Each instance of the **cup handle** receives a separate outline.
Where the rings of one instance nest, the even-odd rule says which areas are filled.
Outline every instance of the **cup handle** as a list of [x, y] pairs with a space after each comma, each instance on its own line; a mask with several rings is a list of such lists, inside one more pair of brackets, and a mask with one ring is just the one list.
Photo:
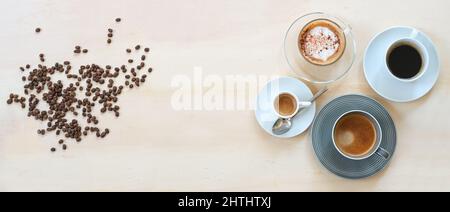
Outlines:
[[420, 33], [420, 31], [414, 28], [410, 36], [411, 39], [414, 39], [418, 37]]
[[376, 154], [382, 157], [383, 159], [388, 160], [390, 159], [391, 155], [388, 151], [380, 147], [376, 152]]
[[352, 32], [352, 27], [349, 25], [348, 24], [344, 30], [343, 29], [344, 34], [348, 34], [351, 30]]

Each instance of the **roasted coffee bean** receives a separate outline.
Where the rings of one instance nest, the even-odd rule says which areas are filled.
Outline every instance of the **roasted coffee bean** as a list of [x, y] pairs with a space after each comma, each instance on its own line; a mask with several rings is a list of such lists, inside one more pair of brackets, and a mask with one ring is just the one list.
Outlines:
[[41, 31], [41, 27], [40, 29], [39, 27], [35, 29], [36, 34], [37, 33], [40, 33]]
[[[115, 79], [121, 76], [120, 72], [127, 73], [128, 69], [125, 64], [114, 68], [109, 65], [103, 66], [95, 64], [87, 64], [78, 66], [76, 70], [71, 70], [74, 68], [68, 60], [49, 66], [40, 63], [25, 76], [20, 76], [24, 84], [24, 93], [28, 98], [18, 96], [17, 94], [10, 94], [6, 104], [11, 104], [16, 103], [23, 108], [27, 107], [27, 116], [41, 121], [45, 123], [47, 128], [38, 130], [38, 135], [44, 135], [48, 132], [54, 132], [58, 136], [63, 136], [67, 139], [72, 139], [80, 142], [84, 136], [88, 136], [89, 132], [95, 133], [99, 137], [104, 137], [111, 132], [106, 128], [102, 133], [98, 128], [90, 127], [86, 127], [81, 123], [87, 123], [99, 126], [100, 122], [93, 112], [96, 105], [100, 105], [100, 113], [113, 112], [116, 117], [120, 116], [120, 107], [116, 104], [125, 86], [131, 89], [135, 87], [139, 87], [145, 80], [145, 76], [137, 77], [136, 67], [130, 67], [131, 74], [127, 74], [125, 85], [115, 86]], [[53, 74], [62, 74], [69, 80], [75, 80], [71, 82], [63, 82], [60, 80], [53, 80]], [[75, 54], [88, 53], [88, 50], [76, 45], [73, 51]], [[138, 69], [142, 69], [145, 65], [146, 55], [141, 55]], [[108, 43], [112, 42], [114, 29], [108, 29]], [[45, 62], [45, 55], [41, 53], [38, 55], [41, 62]], [[32, 67], [28, 63], [25, 67], [20, 67], [21, 72]], [[64, 150], [68, 147], [62, 139], [58, 143], [62, 145]], [[73, 115], [74, 119], [67, 120], [67, 115]], [[133, 48], [139, 51], [142, 46], [138, 45]], [[126, 49], [126, 53], [132, 53], [132, 49]], [[134, 59], [129, 59], [128, 63], [134, 63]], [[149, 52], [150, 48], [145, 48], [144, 51]], [[51, 148], [52, 152], [57, 148]], [[43, 100], [45, 104], [40, 104]], [[80, 113], [82, 117], [77, 117]], [[87, 84], [83, 87], [83, 83]]]
[[117, 18], [114, 20], [118, 23], [121, 22], [121, 18]]
[[110, 44], [112, 43], [112, 40], [111, 39], [107, 39], [107, 43]]
[[56, 152], [56, 148], [51, 148], [50, 151], [52, 152]]
[[153, 69], [151, 68], [149, 68], [148, 71], [148, 73], [152, 73]]
[[63, 150], [67, 150], [67, 145], [65, 144], [63, 144], [62, 147]]

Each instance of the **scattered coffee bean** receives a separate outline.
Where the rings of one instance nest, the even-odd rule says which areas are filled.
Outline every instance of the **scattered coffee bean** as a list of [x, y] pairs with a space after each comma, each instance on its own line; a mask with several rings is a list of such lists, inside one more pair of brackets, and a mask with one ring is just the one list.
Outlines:
[[107, 43], [110, 44], [112, 43], [112, 40], [111, 39], [107, 39]]
[[[57, 141], [62, 147], [66, 151], [68, 139], [72, 139], [77, 142], [81, 142], [83, 137], [88, 136], [89, 132], [103, 138], [107, 136], [111, 131], [107, 128], [102, 130], [97, 127], [91, 127], [94, 125], [100, 126], [100, 122], [94, 112], [97, 106], [101, 113], [113, 112], [116, 118], [120, 116], [120, 106], [117, 105], [118, 99], [125, 87], [132, 89], [141, 85], [145, 82], [145, 76], [138, 77], [135, 68], [131, 67], [129, 71], [125, 64], [114, 68], [110, 65], [102, 66], [95, 64], [88, 64], [77, 66], [76, 70], [69, 60], [49, 66], [42, 64], [37, 64], [37, 68], [30, 70], [21, 78], [25, 83], [23, 93], [27, 96], [21, 97], [16, 94], [10, 94], [6, 102], [9, 105], [16, 103], [27, 110], [27, 116], [34, 119], [45, 123], [46, 128], [37, 130], [38, 135], [45, 135], [53, 132], [58, 136], [65, 138]], [[115, 80], [123, 73], [127, 73], [128, 71], [132, 72], [126, 76], [125, 85], [116, 85]], [[88, 53], [88, 49], [83, 49], [80, 45], [76, 45], [73, 51], [75, 54]], [[64, 83], [60, 80], [53, 79], [53, 75], [62, 73], [69, 81]], [[112, 42], [111, 37], [113, 37], [114, 29], [108, 29], [108, 43]], [[42, 53], [38, 55], [41, 62], [45, 62], [45, 55]], [[23, 73], [25, 69], [30, 69], [31, 65], [28, 64], [24, 67], [19, 67]], [[140, 62], [139, 69], [144, 67], [146, 63]], [[126, 53], [132, 53], [132, 49], [126, 49]], [[147, 56], [142, 55], [140, 59], [144, 61]], [[141, 46], [137, 45], [134, 50], [140, 50]], [[50, 150], [55, 153], [56, 148], [52, 147]], [[133, 59], [129, 59], [128, 62], [133, 64]], [[145, 48], [144, 51], [149, 52], [150, 48]], [[72, 119], [69, 119], [69, 114]]]
[[121, 18], [117, 18], [114, 20], [118, 23], [121, 22]]
[[40, 33], [41, 31], [41, 27], [40, 29], [39, 27], [35, 29], [36, 34], [37, 33]]

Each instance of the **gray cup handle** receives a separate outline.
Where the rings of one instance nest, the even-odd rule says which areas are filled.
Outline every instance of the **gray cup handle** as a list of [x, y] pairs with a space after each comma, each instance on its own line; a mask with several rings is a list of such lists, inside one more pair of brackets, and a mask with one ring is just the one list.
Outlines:
[[386, 150], [380, 147], [376, 152], [376, 154], [382, 157], [383, 159], [388, 160], [390, 159], [391, 154]]

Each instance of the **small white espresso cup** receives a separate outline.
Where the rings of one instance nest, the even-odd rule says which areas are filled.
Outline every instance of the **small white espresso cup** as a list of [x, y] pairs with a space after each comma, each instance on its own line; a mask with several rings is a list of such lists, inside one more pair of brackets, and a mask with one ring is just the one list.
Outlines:
[[[399, 81], [404, 82], [413, 82], [421, 78], [425, 73], [428, 68], [429, 64], [429, 55], [427, 50], [424, 45], [420, 42], [413, 36], [409, 37], [407, 37], [396, 40], [390, 44], [385, 54], [385, 67], [388, 71], [391, 76]], [[389, 57], [393, 50], [398, 47], [403, 45], [407, 45], [410, 46], [414, 48], [418, 51], [422, 58], [422, 66], [420, 70], [414, 77], [410, 78], [400, 78], [394, 75], [389, 67], [388, 63]]]
[[[274, 96], [273, 101], [273, 109], [276, 115], [281, 118], [288, 119], [292, 118], [293, 117], [298, 113], [300, 109], [307, 107], [311, 104], [307, 102], [300, 102], [298, 96], [290, 92], [282, 92], [278, 94]], [[290, 96], [288, 97], [292, 99], [294, 105], [294, 109], [289, 115], [285, 115], [281, 114], [278, 108], [280, 107], [276, 106], [279, 104], [279, 98], [284, 95]]]
[[[382, 139], [382, 129], [379, 123], [374, 116], [367, 112], [360, 110], [353, 110], [345, 113], [340, 116], [336, 121], [333, 126], [332, 133], [332, 139], [334, 146], [339, 153], [343, 156], [349, 159], [354, 160], [363, 160], [368, 158], [375, 154], [381, 157], [382, 159], [387, 160], [390, 158], [391, 154], [386, 150], [381, 147]], [[354, 156], [347, 154], [341, 150], [338, 146], [335, 136], [335, 134], [336, 128], [339, 122], [345, 117], [352, 114], [357, 114], [362, 115], [368, 119], [373, 125], [375, 129], [376, 135], [376, 140], [374, 145], [368, 152], [363, 155], [358, 156]]]

